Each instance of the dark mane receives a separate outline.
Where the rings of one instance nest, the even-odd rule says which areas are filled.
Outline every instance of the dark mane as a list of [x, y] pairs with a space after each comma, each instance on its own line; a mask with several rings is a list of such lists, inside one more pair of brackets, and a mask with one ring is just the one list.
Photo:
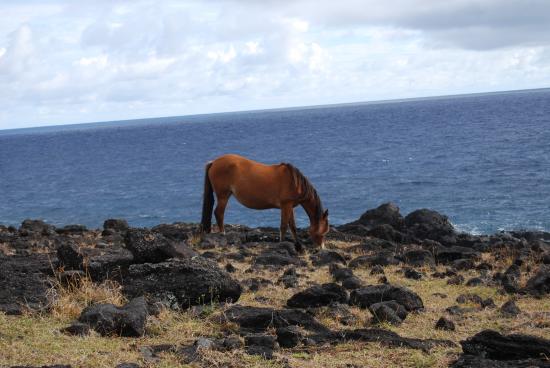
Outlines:
[[300, 202], [311, 200], [313, 201], [315, 208], [313, 214], [313, 221], [317, 222], [321, 220], [324, 211], [322, 203], [320, 198], [316, 190], [306, 176], [304, 176], [298, 168], [289, 163], [282, 163], [290, 170], [292, 178], [292, 185], [301, 191], [301, 195], [296, 199]]

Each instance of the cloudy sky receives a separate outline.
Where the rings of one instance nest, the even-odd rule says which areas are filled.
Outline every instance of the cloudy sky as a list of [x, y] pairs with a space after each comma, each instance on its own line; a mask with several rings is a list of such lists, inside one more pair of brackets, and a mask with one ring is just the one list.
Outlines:
[[550, 0], [390, 0], [386, 1], [366, 0], [162, 1], [23, 1], [0, 1], [0, 129], [150, 117], [388, 99], [518, 89], [550, 87]]

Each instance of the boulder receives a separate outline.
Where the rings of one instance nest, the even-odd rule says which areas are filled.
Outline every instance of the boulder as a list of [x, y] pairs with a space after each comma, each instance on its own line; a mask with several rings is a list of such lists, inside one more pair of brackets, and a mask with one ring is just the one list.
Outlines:
[[131, 251], [134, 257], [135, 263], [156, 263], [164, 261], [170, 258], [190, 258], [198, 255], [195, 251], [190, 248], [184, 243], [181, 242], [177, 243], [164, 237], [162, 234], [145, 229], [129, 229], [126, 233], [124, 240], [127, 249]]
[[405, 234], [394, 229], [391, 225], [387, 224], [383, 224], [375, 227], [367, 232], [368, 236], [389, 241], [397, 243], [403, 243], [408, 241], [409, 237]]
[[483, 300], [479, 295], [470, 293], [466, 293], [468, 294], [461, 294], [456, 298], [456, 302], [460, 304], [472, 303], [475, 304], [482, 305], [483, 301]]
[[528, 294], [536, 296], [542, 296], [550, 293], [550, 266], [544, 264], [535, 275], [528, 280], [525, 286], [522, 291]]
[[145, 325], [148, 314], [147, 309], [147, 305], [143, 296], [132, 300], [123, 307], [118, 307], [112, 304], [97, 304], [89, 306], [83, 310], [78, 320], [79, 322], [87, 324], [92, 328], [103, 336], [114, 335], [137, 337], [142, 336], [145, 331]]
[[384, 301], [394, 301], [400, 304], [408, 311], [416, 311], [424, 308], [422, 300], [416, 293], [404, 287], [395, 286], [390, 284], [381, 284], [358, 289], [352, 291], [350, 297], [350, 305], [356, 305], [362, 308], [367, 308], [373, 304]]
[[329, 271], [335, 281], [342, 281], [353, 276], [353, 271], [350, 269], [341, 267], [336, 264], [331, 264], [329, 267]]
[[405, 268], [403, 271], [404, 277], [410, 279], [418, 280], [422, 279], [423, 275], [422, 273], [411, 268]]
[[505, 272], [500, 280], [503, 287], [506, 292], [511, 293], [516, 293], [519, 289], [519, 281], [521, 276], [521, 272], [519, 266], [513, 263]]
[[255, 265], [268, 266], [277, 268], [290, 265], [299, 266], [305, 266], [306, 262], [300, 259], [293, 243], [287, 242], [281, 242], [273, 245], [259, 254], [253, 261]]
[[65, 239], [57, 250], [57, 254], [59, 261], [59, 265], [66, 270], [78, 270], [85, 271], [94, 280], [99, 281], [108, 278], [115, 278], [119, 279], [126, 274], [128, 268], [134, 261], [134, 255], [128, 250], [121, 247], [93, 248], [78, 246], [72, 239]]
[[151, 231], [161, 234], [166, 238], [173, 241], [177, 243], [185, 242], [193, 236], [193, 234], [198, 234], [198, 226], [195, 224], [176, 223], [172, 224], [162, 224], [152, 227]]
[[550, 340], [528, 335], [518, 334], [503, 335], [498, 332], [491, 330], [485, 330], [461, 342], [464, 354], [480, 356], [488, 359], [501, 360], [526, 359], [533, 358], [537, 359], [550, 356]]
[[327, 250], [323, 249], [314, 254], [310, 256], [311, 263], [315, 266], [323, 266], [328, 265], [334, 263], [345, 265], [346, 263], [346, 259], [339, 252], [331, 250]]
[[510, 360], [495, 360], [487, 359], [474, 355], [463, 355], [449, 367], [451, 368], [550, 368], [550, 363], [545, 359], [532, 359]]
[[501, 306], [499, 310], [502, 315], [506, 317], [515, 317], [521, 313], [521, 310], [517, 306], [514, 301], [515, 300], [509, 300]]
[[450, 222], [448, 217], [430, 209], [420, 209], [410, 213], [405, 217], [404, 222], [407, 230], [417, 238], [422, 239], [429, 239], [441, 242], [442, 243], [446, 243], [448, 238], [456, 235], [454, 228]]
[[47, 273], [51, 273], [53, 268], [51, 264], [57, 261], [51, 260], [47, 254], [33, 254], [26, 256], [11, 256], [5, 257], [0, 255], [0, 311], [10, 315], [19, 315], [27, 311], [42, 311], [48, 309], [52, 302], [55, 294], [49, 292], [53, 284]]
[[276, 336], [265, 334], [259, 334], [252, 334], [246, 335], [244, 339], [245, 343], [246, 353], [253, 355], [259, 355], [267, 359], [273, 359], [273, 352], [279, 348]]
[[351, 268], [366, 267], [370, 267], [378, 265], [382, 266], [395, 265], [399, 264], [399, 260], [394, 257], [393, 253], [387, 252], [381, 252], [374, 255], [369, 255], [361, 256], [357, 257], [349, 262], [348, 266]]
[[449, 331], [455, 331], [455, 324], [450, 320], [444, 317], [441, 317], [437, 322], [435, 326], [436, 329], [444, 330]]
[[344, 303], [348, 303], [348, 293], [343, 287], [335, 283], [328, 283], [321, 285], [316, 285], [295, 294], [287, 301], [287, 305], [292, 308], [305, 308], [325, 306], [335, 302]]
[[332, 331], [327, 334], [322, 334], [318, 336], [311, 336], [312, 339], [322, 342], [343, 342], [352, 341], [373, 342], [382, 344], [383, 346], [394, 347], [401, 347], [415, 349], [419, 349], [425, 352], [429, 352], [433, 347], [440, 346], [454, 347], [456, 345], [451, 341], [447, 340], [429, 339], [419, 339], [403, 337], [392, 331], [376, 328], [370, 328], [368, 329], [342, 330], [338, 331]]
[[284, 348], [292, 348], [298, 345], [302, 338], [302, 334], [299, 329], [295, 326], [290, 326], [286, 327], [281, 327], [276, 329], [277, 341], [279, 345]]
[[385, 203], [376, 208], [368, 210], [360, 216], [360, 218], [351, 224], [362, 225], [369, 229], [371, 229], [377, 226], [386, 224], [391, 226], [396, 229], [401, 229], [403, 225], [403, 218], [401, 214], [398, 206], [393, 203]]
[[87, 232], [88, 230], [86, 226], [79, 224], [74, 224], [70, 225], [67, 225], [62, 228], [57, 228], [56, 231], [58, 234], [65, 235], [81, 235]]
[[358, 319], [351, 311], [349, 305], [345, 304], [337, 303], [331, 303], [327, 308], [325, 312], [328, 317], [339, 322], [344, 325], [351, 325], [356, 323]]
[[407, 316], [408, 314], [407, 310], [400, 304], [392, 300], [372, 304], [368, 308], [372, 314], [374, 322], [387, 322], [394, 325], [400, 325]]
[[435, 266], [435, 260], [433, 255], [430, 251], [423, 249], [413, 249], [415, 250], [410, 250], [404, 253], [402, 257], [403, 261], [407, 264], [411, 266]]
[[454, 261], [461, 259], [472, 259], [476, 260], [481, 258], [480, 253], [472, 249], [459, 246], [452, 246], [448, 247], [440, 246], [434, 249], [435, 257], [436, 262], [440, 264], [450, 264]]
[[55, 227], [52, 225], [50, 225], [41, 220], [26, 219], [22, 223], [19, 229], [19, 233], [21, 236], [42, 235], [51, 235], [55, 234]]
[[447, 284], [450, 285], [461, 285], [465, 282], [465, 278], [461, 275], [459, 274], [455, 274], [457, 275], [452, 276], [447, 280]]
[[299, 326], [309, 331], [320, 333], [327, 333], [329, 330], [318, 321], [310, 314], [300, 309], [282, 309], [278, 310], [271, 308], [254, 307], [248, 306], [234, 305], [224, 311], [220, 317], [222, 321], [227, 321], [235, 323], [240, 326], [242, 330], [252, 332], [262, 332], [271, 327], [278, 328], [292, 326]]
[[473, 260], [471, 259], [460, 259], [453, 261], [451, 264], [452, 268], [459, 271], [474, 269], [475, 268], [475, 264]]
[[127, 231], [129, 228], [128, 222], [124, 219], [108, 219], [104, 221], [103, 228], [105, 230], [111, 230], [114, 232], [119, 232], [121, 233]]
[[296, 272], [296, 268], [292, 267], [285, 271], [279, 280], [279, 282], [283, 284], [286, 288], [292, 288], [298, 286], [298, 273]]
[[171, 259], [165, 262], [157, 263], [134, 264], [129, 267], [128, 274], [122, 281], [124, 293], [132, 297], [144, 295], [171, 308], [188, 308], [189, 306], [215, 302], [237, 301], [241, 293], [241, 287], [239, 283], [230, 277], [228, 273], [222, 270], [213, 262], [200, 257], [195, 257], [190, 259]]
[[342, 281], [342, 287], [343, 287], [348, 290], [352, 290], [364, 287], [365, 286], [362, 280], [355, 276], [352, 276], [347, 278]]
[[86, 323], [77, 322], [73, 322], [71, 325], [60, 330], [61, 332], [69, 335], [80, 336], [87, 336], [90, 332], [90, 325]]

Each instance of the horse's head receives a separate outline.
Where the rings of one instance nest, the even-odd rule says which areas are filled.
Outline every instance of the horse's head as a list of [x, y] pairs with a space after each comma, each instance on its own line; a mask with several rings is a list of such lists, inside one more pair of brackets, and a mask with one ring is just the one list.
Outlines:
[[329, 230], [328, 213], [328, 209], [323, 212], [323, 213], [319, 221], [312, 223], [309, 229], [309, 234], [314, 244], [324, 249], [324, 238], [326, 234]]

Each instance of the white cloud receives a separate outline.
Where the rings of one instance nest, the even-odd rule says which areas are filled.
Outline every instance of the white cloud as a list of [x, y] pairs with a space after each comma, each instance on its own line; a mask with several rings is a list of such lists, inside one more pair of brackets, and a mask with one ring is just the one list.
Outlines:
[[337, 2], [307, 0], [285, 1], [180, 1], [171, 0], [101, 1], [88, 3], [48, 0], [31, 6], [17, 3], [0, 4], [0, 101], [5, 102], [0, 117], [0, 129], [24, 126], [147, 117], [234, 110], [342, 102], [493, 90], [544, 87], [550, 86], [550, 3], [540, 0], [489, 0], [482, 2], [470, 0], [449, 0], [444, 2], [397, 0], [387, 3], [371, 0], [344, 0]]

